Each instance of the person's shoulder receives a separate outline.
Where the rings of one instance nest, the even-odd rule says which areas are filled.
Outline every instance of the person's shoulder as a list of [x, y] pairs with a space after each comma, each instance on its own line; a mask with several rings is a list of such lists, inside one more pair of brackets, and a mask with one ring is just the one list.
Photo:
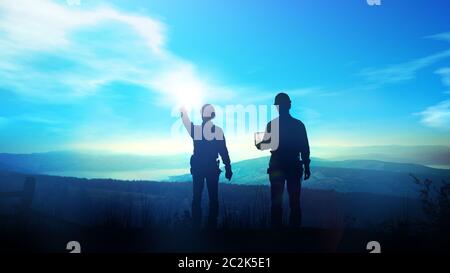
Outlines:
[[224, 138], [224, 132], [222, 128], [214, 124], [213, 127], [213, 133], [215, 137], [216, 140], [223, 140]]
[[213, 127], [214, 125], [214, 129], [216, 133], [223, 134], [223, 129], [220, 127], [214, 124]]
[[299, 128], [302, 129], [306, 128], [305, 127], [304, 123], [299, 119], [295, 118], [292, 118], [293, 123]]
[[302, 126], [304, 126], [304, 123], [299, 119], [292, 117], [292, 121], [296, 124]]

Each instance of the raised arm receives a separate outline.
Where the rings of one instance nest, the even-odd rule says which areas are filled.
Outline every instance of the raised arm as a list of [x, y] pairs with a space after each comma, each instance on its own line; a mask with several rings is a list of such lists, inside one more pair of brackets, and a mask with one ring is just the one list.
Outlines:
[[180, 110], [181, 117], [183, 124], [187, 131], [190, 136], [193, 137], [194, 126], [190, 119], [189, 118], [187, 111], [183, 106]]

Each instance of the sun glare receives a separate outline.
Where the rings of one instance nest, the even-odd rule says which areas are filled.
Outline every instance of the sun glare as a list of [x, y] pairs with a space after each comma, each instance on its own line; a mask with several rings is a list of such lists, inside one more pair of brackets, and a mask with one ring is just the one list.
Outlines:
[[185, 107], [187, 110], [198, 109], [200, 108], [203, 102], [203, 98], [202, 93], [199, 89], [194, 88], [190, 89], [188, 87], [188, 89], [178, 92], [175, 95], [176, 106], [181, 107]]

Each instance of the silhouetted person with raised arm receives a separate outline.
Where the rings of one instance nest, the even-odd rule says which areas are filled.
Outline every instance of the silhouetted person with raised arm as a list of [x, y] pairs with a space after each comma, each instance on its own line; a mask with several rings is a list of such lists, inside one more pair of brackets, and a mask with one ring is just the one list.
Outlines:
[[307, 180], [310, 176], [310, 153], [309, 144], [305, 127], [303, 123], [290, 115], [291, 103], [289, 96], [285, 93], [280, 93], [276, 95], [274, 104], [276, 105], [280, 116], [267, 124], [262, 142], [256, 144], [256, 147], [261, 150], [271, 149], [271, 156], [267, 173], [268, 173], [271, 186], [271, 221], [272, 227], [277, 228], [282, 227], [282, 204], [284, 188], [286, 183], [289, 197], [290, 211], [289, 223], [291, 227], [299, 227], [301, 224], [301, 217], [300, 198], [302, 177], [304, 172], [304, 179]]
[[218, 156], [220, 155], [225, 166], [225, 177], [230, 181], [233, 174], [231, 168], [230, 160], [223, 131], [221, 128], [213, 124], [212, 120], [215, 116], [215, 111], [212, 105], [206, 104], [201, 109], [202, 125], [195, 125], [191, 122], [185, 109], [181, 108], [181, 118], [186, 129], [193, 140], [194, 147], [194, 151], [190, 161], [191, 168], [191, 172], [193, 179], [193, 190], [192, 215], [194, 227], [200, 227], [202, 218], [201, 205], [201, 199], [205, 181], [207, 186], [209, 198], [209, 208], [208, 227], [213, 229], [217, 226], [218, 210], [219, 205], [218, 198], [218, 182], [221, 171], [219, 167], [220, 162]]

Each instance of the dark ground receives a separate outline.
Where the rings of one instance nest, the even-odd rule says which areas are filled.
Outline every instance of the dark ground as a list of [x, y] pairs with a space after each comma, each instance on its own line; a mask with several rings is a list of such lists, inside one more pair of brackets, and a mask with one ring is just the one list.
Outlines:
[[103, 227], [83, 227], [68, 223], [61, 222], [53, 224], [51, 228], [47, 227], [32, 226], [17, 228], [3, 228], [0, 237], [0, 252], [66, 253], [70, 251], [65, 249], [68, 242], [79, 241], [83, 253], [246, 253], [367, 253], [366, 246], [369, 241], [377, 241], [381, 243], [383, 253], [398, 252], [448, 252], [449, 240], [432, 240], [423, 236], [419, 236], [352, 229], [339, 230], [314, 228], [288, 229], [279, 230], [263, 229], [259, 230], [249, 229], [218, 230], [214, 231], [200, 230], [195, 231], [188, 228], [175, 228], [162, 230], [154, 229], [123, 229]]
[[[92, 180], [45, 176], [36, 176], [36, 185], [29, 213], [23, 222], [17, 217], [0, 217], [0, 252], [10, 252], [67, 253], [66, 244], [71, 241], [79, 241], [83, 253], [125, 253], [276, 253], [289, 253], [316, 252], [324, 253], [346, 252], [367, 253], [366, 244], [371, 241], [379, 241], [383, 252], [450, 252], [450, 235], [446, 227], [448, 196], [444, 196], [437, 207], [431, 207], [435, 217], [428, 221], [425, 231], [420, 223], [421, 200], [364, 193], [342, 193], [331, 191], [305, 189], [302, 194], [305, 227], [298, 229], [272, 230], [268, 228], [270, 207], [269, 187], [263, 186], [245, 186], [221, 184], [221, 213], [219, 229], [215, 231], [193, 231], [190, 226], [191, 221], [189, 212], [191, 192], [191, 183], [126, 182], [109, 180]], [[21, 190], [24, 184], [25, 175], [6, 173], [0, 180], [0, 188], [4, 191]], [[17, 211], [18, 202], [3, 206], [4, 214]], [[285, 209], [289, 205], [285, 199]]]

